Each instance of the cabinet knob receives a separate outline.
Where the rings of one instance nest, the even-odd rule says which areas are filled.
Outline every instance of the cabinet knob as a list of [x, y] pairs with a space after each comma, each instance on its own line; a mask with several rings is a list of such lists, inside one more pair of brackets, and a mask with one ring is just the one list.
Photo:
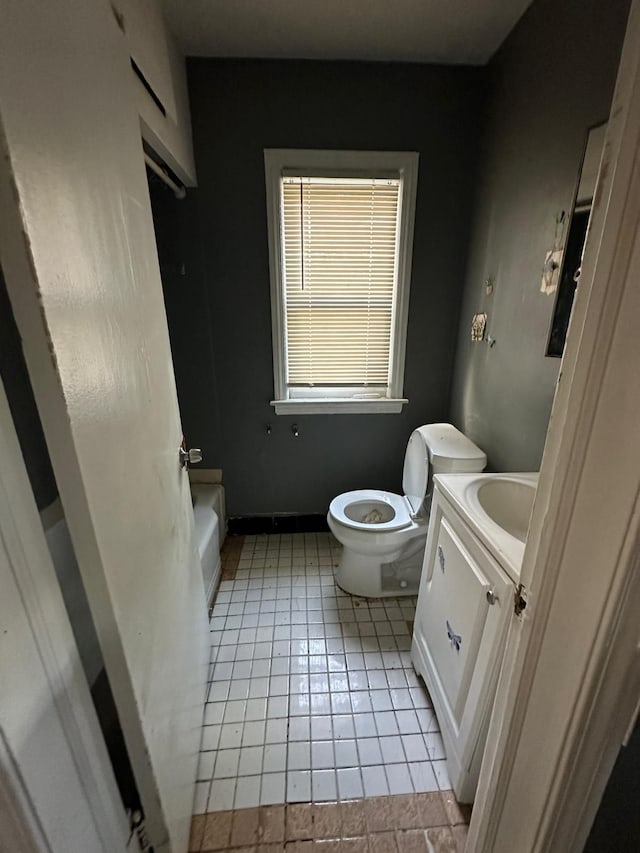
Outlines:
[[494, 605], [499, 599], [492, 588], [486, 591], [486, 599], [489, 605]]

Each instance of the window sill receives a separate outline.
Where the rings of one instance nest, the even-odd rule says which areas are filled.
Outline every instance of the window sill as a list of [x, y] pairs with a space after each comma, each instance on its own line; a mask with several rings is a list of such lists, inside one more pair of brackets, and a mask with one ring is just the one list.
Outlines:
[[301, 399], [279, 400], [270, 401], [277, 415], [308, 414], [386, 414], [400, 413], [404, 405], [408, 403], [408, 399], [400, 398], [354, 399], [326, 398], [307, 400]]

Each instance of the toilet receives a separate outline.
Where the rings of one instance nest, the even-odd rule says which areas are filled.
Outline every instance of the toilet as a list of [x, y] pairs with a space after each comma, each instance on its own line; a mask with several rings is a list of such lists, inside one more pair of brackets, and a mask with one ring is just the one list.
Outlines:
[[403, 496], [380, 490], [356, 490], [339, 495], [331, 501], [327, 517], [329, 528], [343, 547], [341, 559], [336, 571], [336, 582], [345, 592], [362, 597], [381, 597], [417, 594], [427, 534], [432, 475], [448, 473], [475, 473], [483, 471], [487, 462], [485, 453], [450, 423], [424, 425], [411, 432], [406, 450], [402, 480]]

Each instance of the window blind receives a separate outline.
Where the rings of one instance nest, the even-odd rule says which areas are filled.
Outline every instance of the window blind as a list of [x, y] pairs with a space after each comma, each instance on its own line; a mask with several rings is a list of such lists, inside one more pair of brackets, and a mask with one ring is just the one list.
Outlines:
[[396, 288], [401, 180], [385, 178], [349, 178], [283, 177], [281, 185], [282, 232], [287, 386], [294, 391], [296, 387], [338, 388], [353, 387], [356, 395], [361, 388], [364, 396], [386, 395], [389, 381], [394, 304]]

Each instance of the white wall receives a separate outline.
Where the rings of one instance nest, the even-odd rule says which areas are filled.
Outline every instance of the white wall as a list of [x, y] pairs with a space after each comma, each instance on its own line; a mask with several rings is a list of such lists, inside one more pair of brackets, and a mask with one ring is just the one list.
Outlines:
[[131, 75], [143, 138], [187, 186], [195, 186], [196, 176], [191, 133], [191, 124], [185, 62], [174, 38], [165, 21], [157, 0], [115, 0], [114, 5], [120, 16], [130, 54], [165, 107], [167, 113], [165, 117], [132, 70]]

